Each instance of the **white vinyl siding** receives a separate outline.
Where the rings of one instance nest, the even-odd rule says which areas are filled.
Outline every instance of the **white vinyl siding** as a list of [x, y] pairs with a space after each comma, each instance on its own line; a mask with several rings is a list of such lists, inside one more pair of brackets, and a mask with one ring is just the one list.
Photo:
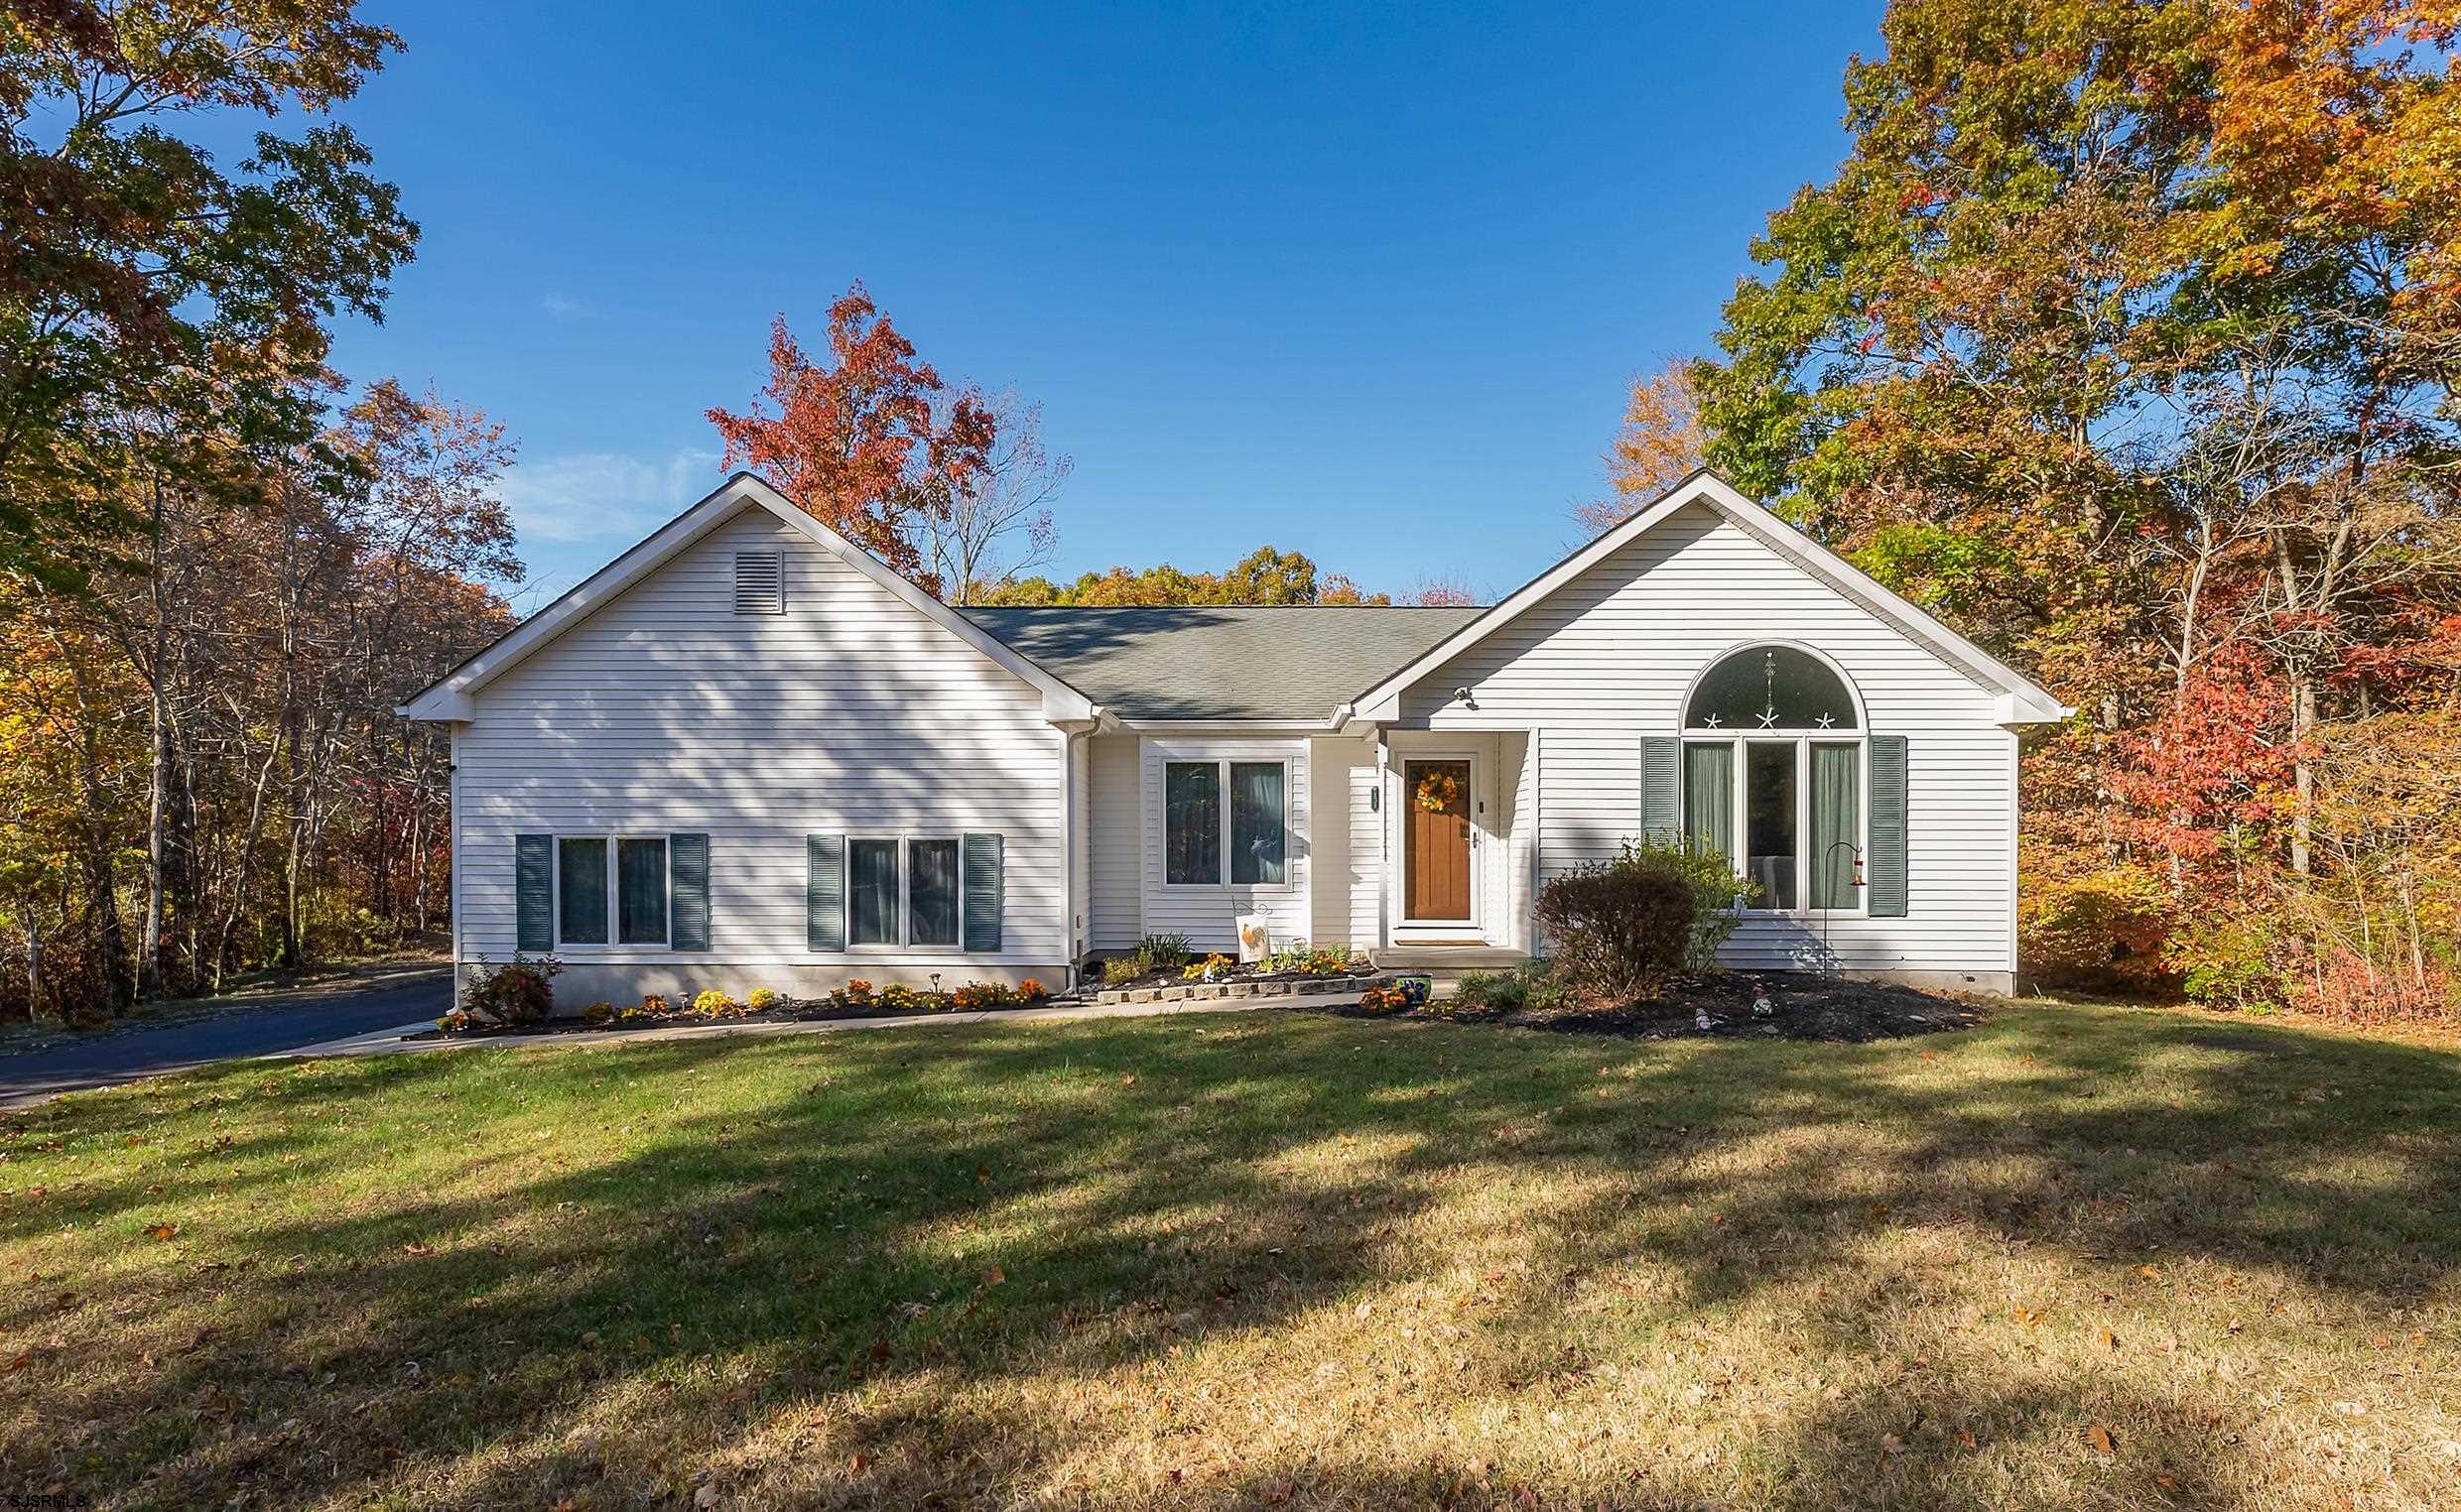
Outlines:
[[[1308, 742], [1310, 771], [1329, 799], [1315, 808], [1310, 826], [1310, 854], [1318, 884], [1311, 888], [1310, 943], [1319, 945], [1345, 944], [1366, 949], [1374, 945], [1372, 929], [1365, 936], [1355, 933], [1353, 908], [1360, 861], [1354, 851], [1351, 804], [1352, 784], [1362, 779], [1372, 782], [1373, 746], [1351, 737], [1315, 737]], [[1365, 878], [1371, 888], [1375, 878], [1370, 864]], [[1372, 920], [1373, 904], [1370, 892], [1367, 919]]]
[[[593, 947], [591, 961], [671, 964], [681, 973], [766, 965], [880, 968], [883, 951], [814, 953], [807, 947], [806, 835], [892, 835], [993, 831], [1005, 836], [1005, 938], [996, 954], [920, 946], [892, 952], [890, 964], [961, 972], [994, 966], [1038, 967], [1051, 983], [1069, 954], [1064, 930], [1065, 760], [1038, 692], [786, 523], [750, 505], [484, 688], [457, 742], [457, 875], [464, 959], [514, 953], [514, 836], [518, 833], [709, 833], [711, 949], [678, 955], [659, 945]], [[737, 552], [781, 553], [784, 613], [738, 616], [733, 601]]]
[[1091, 949], [1113, 952], [1133, 947], [1141, 936], [1142, 847], [1140, 840], [1139, 796], [1140, 739], [1134, 734], [1100, 734], [1091, 737], [1089, 818]]
[[[1815, 647], [1836, 661], [1862, 693], [1871, 732], [1908, 737], [1909, 915], [1893, 920], [1840, 914], [1828, 922], [1825, 947], [1819, 914], [1748, 918], [1725, 951], [1728, 963], [1747, 968], [1807, 968], [1827, 960], [1847, 970], [2004, 972], [2012, 969], [2012, 735], [1996, 723], [1996, 694], [1716, 512], [1698, 505], [1676, 512], [1413, 687], [1401, 701], [1400, 723], [1433, 730], [1537, 729], [1543, 748], [1536, 868], [1539, 881], [1609, 856], [1639, 828], [1641, 737], [1679, 734], [1679, 705], [1694, 678], [1726, 652], [1752, 641], [1793, 641]], [[1454, 701], [1453, 689], [1471, 687], [1473, 707]]]
[[1091, 895], [1092, 861], [1092, 737], [1064, 738], [1068, 754], [1068, 778], [1070, 785], [1070, 856], [1068, 904], [1072, 958], [1081, 957], [1091, 946], [1092, 904]]

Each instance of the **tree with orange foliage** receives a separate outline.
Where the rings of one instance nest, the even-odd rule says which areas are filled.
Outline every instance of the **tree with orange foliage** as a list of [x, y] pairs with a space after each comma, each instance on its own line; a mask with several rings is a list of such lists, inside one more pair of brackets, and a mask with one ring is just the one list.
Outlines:
[[997, 426], [987, 405], [970, 389], [935, 411], [948, 386], [857, 282], [828, 310], [828, 359], [816, 363], [779, 315], [772, 324], [769, 378], [760, 395], [777, 410], [766, 414], [759, 403], [742, 415], [713, 407], [706, 413], [724, 441], [724, 466], [744, 464], [809, 512], [897, 571], [937, 594], [943, 586], [926, 560], [929, 522], [949, 522], [957, 496], [990, 465]]
[[1705, 438], [1699, 416], [1699, 400], [1694, 381], [1695, 358], [1678, 356], [1631, 380], [1623, 421], [1605, 457], [1612, 496], [1575, 505], [1574, 521], [1591, 537], [1601, 534], [1702, 466]]

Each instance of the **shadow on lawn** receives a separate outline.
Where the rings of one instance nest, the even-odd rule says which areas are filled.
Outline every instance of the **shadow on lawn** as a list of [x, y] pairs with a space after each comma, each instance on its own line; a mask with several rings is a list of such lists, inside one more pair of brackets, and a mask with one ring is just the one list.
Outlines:
[[[1063, 1403], [971, 1416], [933, 1400], [943, 1385], [1107, 1371], [1348, 1303], [1363, 1285], [1443, 1277], [1451, 1257], [1399, 1229], [1471, 1184], [1537, 1170], [1578, 1178], [1512, 1218], [1529, 1265], [1487, 1280], [1493, 1315], [1580, 1338], [1566, 1279], [1639, 1260], [1677, 1272], [1685, 1306], [1705, 1312], [1839, 1267], [1845, 1248], [1879, 1225], [1942, 1225], [2093, 1261], [2210, 1258], [2373, 1308], [2417, 1302], [2461, 1260], [2461, 1073], [2453, 1057], [2393, 1045], [2161, 1018], [2103, 1033], [2091, 1017], [2015, 1014], [1986, 1033], [2008, 1052], [1960, 1074], [1976, 1036], [1879, 1047], [1595, 1044], [1563, 1036], [1284, 1016], [653, 1045], [501, 1058], [480, 1070], [530, 1101], [476, 1127], [457, 1127], [451, 1095], [483, 1051], [288, 1071], [236, 1067], [183, 1079], [165, 1097], [234, 1094], [233, 1121], [278, 1108], [279, 1126], [192, 1141], [185, 1172], [137, 1173], [0, 1212], [0, 1240], [20, 1244], [71, 1222], [115, 1231], [213, 1197], [228, 1212], [368, 1158], [353, 1129], [372, 1099], [434, 1108], [432, 1139], [466, 1139], [505, 1190], [466, 1199], [409, 1193], [381, 1215], [297, 1218], [188, 1236], [236, 1268], [28, 1294], [0, 1326], [35, 1361], [1, 1389], [22, 1403], [0, 1421], [0, 1479], [146, 1504], [204, 1503], [250, 1488], [285, 1503], [385, 1494], [470, 1503], [638, 1502], [682, 1495], [750, 1437], [793, 1443], [811, 1500], [1004, 1502], [1037, 1490], [1077, 1447]], [[1890, 1409], [1938, 1439], [1888, 1455], [1852, 1438], [1872, 1404], [1851, 1398], [1797, 1413], [1773, 1453], [1772, 1506], [1955, 1501], [1953, 1435], [2072, 1434], [2079, 1403], [1899, 1382]], [[1162, 1488], [1192, 1503], [1490, 1502], [1514, 1490], [1467, 1465], [1257, 1465]], [[1878, 1309], [1920, 1279], [1864, 1269], [1804, 1328], [1821, 1348], [1868, 1354]], [[2232, 1451], [2168, 1401], [2099, 1401], [2132, 1421], [2121, 1458], [2188, 1445], [2218, 1486]], [[134, 1092], [24, 1116], [22, 1143], [55, 1126], [111, 1144], [148, 1136], [154, 1109]], [[1490, 1340], [1455, 1389], [1508, 1401], [1535, 1377], [1600, 1361], [1521, 1358], [1508, 1337]], [[135, 1343], [99, 1358], [41, 1342], [135, 1316]], [[2324, 1154], [2398, 1156], [2405, 1179], [2368, 1183], [2318, 1175]], [[1633, 1503], [1685, 1500], [1681, 1476], [1643, 1463], [1626, 1477]], [[568, 1152], [513, 1133], [552, 1109], [583, 1144]], [[757, 1085], [749, 1106], [700, 1110], [702, 1078]], [[585, 1411], [616, 1412], [626, 1431], [581, 1440], [567, 1426]], [[589, 1147], [627, 1142], [619, 1117], [656, 1136], [610, 1161]], [[859, 1419], [841, 1409], [857, 1386], [890, 1399]], [[2155, 1068], [2179, 1078], [2177, 1106], [2138, 1080]], [[1779, 1135], [1785, 1150], [1754, 1166], [1728, 1158]], [[1348, 1135], [1360, 1156], [1308, 1161]]]

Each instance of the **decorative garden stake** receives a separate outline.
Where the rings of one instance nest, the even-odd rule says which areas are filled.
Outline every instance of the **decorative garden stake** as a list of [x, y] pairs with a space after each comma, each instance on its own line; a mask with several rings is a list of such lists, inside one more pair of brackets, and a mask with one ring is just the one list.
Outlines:
[[1751, 1009], [1754, 1018], [1768, 1018], [1773, 1016], [1774, 1007], [1763, 984], [1754, 982]]

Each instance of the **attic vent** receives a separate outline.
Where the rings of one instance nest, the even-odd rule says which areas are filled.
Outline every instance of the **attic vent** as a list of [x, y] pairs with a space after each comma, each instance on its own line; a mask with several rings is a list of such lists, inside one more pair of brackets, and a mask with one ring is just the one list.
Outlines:
[[782, 555], [779, 551], [742, 551], [734, 555], [733, 610], [736, 615], [779, 615], [783, 613]]

